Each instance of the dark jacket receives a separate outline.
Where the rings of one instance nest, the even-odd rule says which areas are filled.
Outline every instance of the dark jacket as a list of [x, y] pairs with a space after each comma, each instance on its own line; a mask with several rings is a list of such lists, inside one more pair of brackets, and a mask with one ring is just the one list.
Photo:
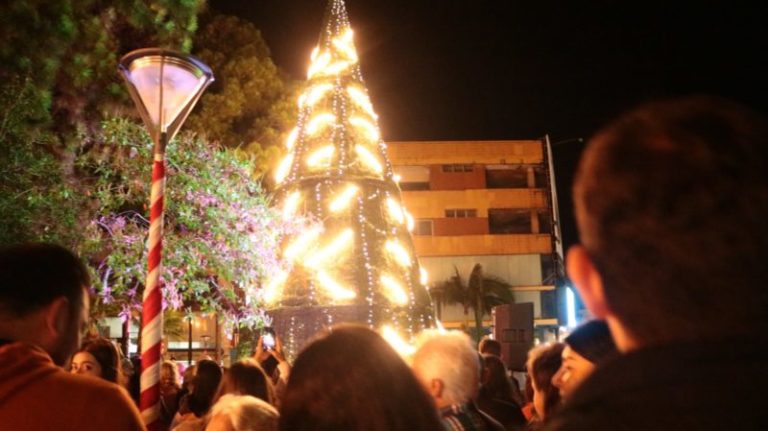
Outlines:
[[561, 409], [542, 428], [547, 431], [581, 430], [590, 431], [608, 430], [623, 431], [646, 430], [738, 431], [768, 429], [768, 410], [766, 406], [768, 383], [768, 341], [754, 337], [716, 342], [701, 342], [643, 349], [618, 357], [598, 368], [574, 393]]

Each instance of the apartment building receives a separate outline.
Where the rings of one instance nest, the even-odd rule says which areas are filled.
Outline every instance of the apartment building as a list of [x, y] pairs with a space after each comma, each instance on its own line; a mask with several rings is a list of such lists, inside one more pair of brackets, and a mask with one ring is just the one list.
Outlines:
[[[556, 239], [554, 233], [551, 185], [546, 140], [487, 141], [388, 142], [388, 155], [395, 171], [399, 175], [404, 204], [415, 219], [414, 242], [421, 264], [428, 272], [430, 286], [448, 279], [458, 270], [462, 278], [467, 279], [475, 264], [481, 264], [485, 274], [503, 279], [511, 285], [517, 303], [533, 302], [535, 324], [541, 331], [554, 330], [558, 323], [555, 291]], [[462, 306], [440, 306], [439, 316], [446, 327], [475, 326], [473, 317], [466, 318]], [[490, 325], [490, 316], [485, 316], [485, 324]]]

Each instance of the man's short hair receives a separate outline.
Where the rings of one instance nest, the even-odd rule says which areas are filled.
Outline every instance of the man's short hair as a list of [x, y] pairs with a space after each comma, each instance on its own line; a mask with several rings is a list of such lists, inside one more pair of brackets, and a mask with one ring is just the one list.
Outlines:
[[565, 338], [564, 342], [574, 351], [578, 354], [594, 364], [599, 364], [612, 358], [618, 354], [618, 351], [612, 337], [607, 324], [601, 320], [592, 320], [583, 324], [576, 328]]
[[488, 354], [493, 355], [497, 357], [501, 357], [501, 343], [497, 340], [487, 337], [481, 339], [479, 344], [478, 349], [481, 354]]
[[84, 294], [83, 288], [89, 286], [89, 277], [87, 269], [78, 257], [65, 248], [54, 244], [31, 243], [3, 247], [0, 251], [0, 315], [16, 317], [22, 317], [49, 304], [59, 297], [65, 296], [70, 302], [70, 307], [79, 308]]
[[412, 359], [412, 368], [422, 381], [428, 381], [432, 379], [440, 379], [444, 382], [443, 397], [452, 404], [464, 403], [474, 398], [478, 394], [480, 367], [478, 352], [473, 348], [471, 340], [465, 333], [458, 331], [441, 331], [433, 330], [422, 333], [417, 343], [417, 349]]
[[591, 141], [582, 158], [574, 183], [574, 202], [581, 241], [603, 280], [607, 304], [631, 335], [643, 343], [658, 343], [686, 339], [691, 340], [766, 329], [768, 290], [763, 286], [768, 278], [768, 268], [764, 256], [768, 242], [768, 125], [765, 119], [735, 103], [713, 97], [697, 96], [647, 104], [623, 116], [599, 132]]

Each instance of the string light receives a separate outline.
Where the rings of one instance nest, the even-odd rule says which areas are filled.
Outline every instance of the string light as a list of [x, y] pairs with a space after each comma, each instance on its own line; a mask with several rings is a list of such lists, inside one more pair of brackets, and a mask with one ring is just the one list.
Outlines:
[[354, 237], [352, 228], [346, 228], [337, 237], [319, 251], [311, 256], [303, 262], [304, 265], [311, 268], [317, 268], [331, 258], [336, 256], [343, 250], [347, 249], [352, 246]]
[[382, 173], [383, 169], [382, 165], [374, 155], [362, 145], [359, 144], [355, 146], [355, 151], [361, 161], [370, 169], [376, 173]]
[[359, 89], [351, 86], [347, 88], [347, 92], [355, 104], [363, 109], [376, 120], [377, 115], [375, 112], [368, 96], [364, 92]]
[[425, 286], [427, 285], [428, 281], [428, 272], [422, 267], [419, 268], [420, 278], [420, 283]]
[[353, 46], [353, 32], [351, 28], [347, 28], [346, 32], [341, 36], [333, 40], [333, 45], [347, 57], [350, 61], [354, 62], [358, 62], [358, 57], [356, 52]]
[[301, 194], [299, 191], [295, 191], [290, 194], [286, 198], [284, 202], [282, 214], [284, 220], [289, 220], [295, 214], [299, 204], [301, 198]]
[[293, 153], [289, 153], [280, 163], [274, 177], [277, 183], [281, 183], [286, 177], [290, 171], [293, 161], [294, 156]]
[[389, 343], [392, 348], [402, 356], [408, 357], [414, 354], [416, 350], [414, 346], [405, 341], [393, 327], [389, 325], [382, 325], [380, 332], [383, 338]]
[[334, 87], [330, 84], [327, 83], [314, 86], [309, 91], [305, 100], [304, 101], [307, 106], [313, 106], [329, 91]]
[[369, 121], [363, 118], [359, 117], [351, 117], [349, 120], [350, 124], [360, 128], [364, 129], [368, 137], [371, 141], [379, 141], [380, 135], [378, 129]]
[[404, 305], [408, 303], [408, 296], [401, 285], [391, 275], [385, 274], [380, 277], [380, 281], [382, 285], [389, 294], [389, 299], [394, 303], [398, 305]]
[[401, 182], [402, 177], [398, 174], [394, 174], [392, 178], [394, 182], [399, 183]]
[[298, 128], [293, 128], [293, 129], [289, 134], [286, 140], [285, 145], [288, 150], [292, 150], [295, 144], [296, 140], [298, 136]]
[[413, 217], [407, 210], [403, 209], [403, 211], [405, 216], [407, 229], [409, 232], [413, 232], [413, 231], [415, 227], [415, 222]]
[[284, 251], [283, 256], [288, 259], [292, 260], [299, 257], [306, 252], [309, 245], [319, 236], [322, 231], [322, 227], [315, 226], [304, 232], [305, 233], [294, 240]]
[[278, 293], [280, 289], [285, 283], [288, 277], [288, 273], [285, 271], [280, 271], [275, 277], [270, 280], [265, 289], [263, 299], [267, 304], [271, 304], [275, 302]]
[[399, 224], [404, 224], [404, 213], [401, 205], [394, 200], [392, 197], [386, 199], [386, 203], [389, 215], [395, 221]]
[[330, 164], [331, 159], [335, 151], [334, 145], [328, 145], [323, 147], [322, 147], [314, 152], [307, 158], [306, 162], [309, 167], [317, 167], [317, 166]]
[[330, 65], [325, 67], [320, 71], [325, 75], [336, 75], [340, 73], [346, 69], [351, 66], [352, 63], [348, 61], [337, 61]]
[[315, 55], [316, 58], [312, 60], [312, 62], [308, 70], [307, 78], [310, 79], [319, 72], [327, 67], [331, 59], [330, 55], [326, 52], [319, 56]]
[[385, 248], [393, 257], [397, 263], [404, 267], [410, 267], [412, 263], [410, 255], [400, 243], [399, 241], [395, 240], [388, 240], [385, 244]]
[[344, 300], [351, 299], [356, 297], [356, 293], [353, 291], [342, 286], [334, 280], [323, 271], [318, 271], [317, 278], [322, 287], [336, 300]]
[[320, 113], [310, 120], [305, 129], [308, 135], [314, 135], [322, 125], [326, 125], [332, 123], [336, 121], [336, 116], [330, 113]]
[[331, 203], [329, 207], [329, 211], [336, 213], [348, 207], [350, 203], [352, 198], [358, 193], [359, 187], [353, 184], [349, 184], [347, 188], [336, 197]]

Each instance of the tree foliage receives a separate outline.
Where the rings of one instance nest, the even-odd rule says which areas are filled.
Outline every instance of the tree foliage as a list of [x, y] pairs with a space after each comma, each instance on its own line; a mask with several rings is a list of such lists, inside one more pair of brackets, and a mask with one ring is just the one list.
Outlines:
[[[0, 216], [4, 221], [0, 231], [0, 243], [39, 240], [57, 242], [80, 251], [92, 263], [98, 301], [93, 312], [128, 315], [139, 307], [144, 280], [151, 155], [151, 145], [116, 69], [120, 56], [134, 49], [155, 46], [190, 52], [204, 0], [12, 0], [0, 3]], [[205, 134], [237, 149], [222, 149], [200, 134], [182, 133], [168, 148], [168, 180], [163, 282], [167, 307], [216, 311], [235, 321], [254, 322], [260, 317], [255, 294], [261, 275], [278, 264], [270, 253], [283, 228], [268, 208], [267, 196], [251, 179], [255, 163], [276, 157], [278, 140], [291, 121], [287, 95], [292, 90], [269, 59], [269, 52], [256, 29], [234, 18], [219, 18], [200, 41], [200, 53], [211, 65], [225, 96], [204, 101], [203, 112], [196, 115]], [[221, 119], [227, 126], [225, 139], [209, 132]], [[225, 109], [231, 94], [241, 106], [240, 112]], [[234, 133], [247, 137], [245, 145], [231, 145]], [[195, 129], [189, 121], [183, 130]], [[206, 115], [227, 114], [207, 119]], [[244, 151], [250, 145], [256, 150]]]
[[467, 281], [460, 274], [458, 268], [454, 267], [456, 273], [450, 278], [436, 285], [434, 290], [442, 292], [442, 300], [448, 304], [462, 304], [465, 316], [469, 314], [470, 309], [474, 311], [475, 325], [478, 341], [481, 335], [483, 315], [489, 313], [494, 306], [510, 303], [514, 303], [514, 297], [511, 291], [511, 285], [502, 279], [484, 274], [480, 263], [474, 265]]
[[[171, 142], [167, 150], [167, 177], [162, 284], [165, 305], [171, 308], [219, 312], [231, 322], [257, 323], [261, 318], [258, 301], [261, 276], [280, 267], [276, 256], [277, 244], [286, 225], [268, 203], [266, 196], [250, 176], [250, 161], [245, 154], [236, 150], [218, 149], [188, 132]], [[93, 197], [100, 206], [85, 229], [82, 253], [89, 257], [99, 281], [94, 287], [98, 297], [97, 306], [120, 304], [121, 315], [126, 316], [139, 309], [146, 270], [147, 205], [149, 201], [152, 152], [149, 138], [142, 127], [128, 120], [115, 119], [104, 123], [102, 139], [96, 148], [77, 160], [78, 167], [92, 184]]]
[[262, 162], [255, 165], [255, 176], [264, 175], [266, 166], [274, 166], [278, 158], [282, 155], [281, 144], [296, 121], [297, 111], [295, 102], [298, 86], [281, 73], [271, 60], [269, 50], [260, 33], [252, 24], [233, 16], [215, 16], [196, 34], [194, 53], [215, 71], [216, 80], [201, 98], [200, 107], [188, 118], [187, 127], [227, 147], [243, 149], [253, 154]]

